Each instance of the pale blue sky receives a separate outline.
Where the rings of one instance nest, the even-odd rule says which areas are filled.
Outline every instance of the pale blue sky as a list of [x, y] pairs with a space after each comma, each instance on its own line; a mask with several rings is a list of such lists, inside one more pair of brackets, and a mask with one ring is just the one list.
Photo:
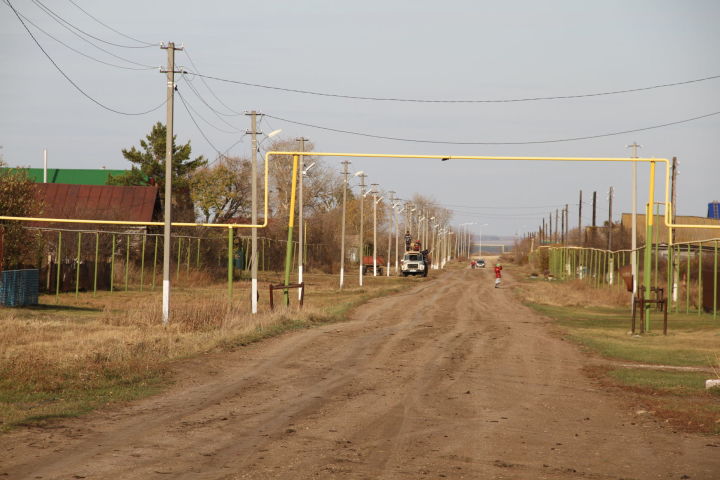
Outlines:
[[[494, 99], [584, 94], [676, 82], [720, 74], [720, 3], [716, 1], [444, 1], [278, 1], [152, 1], [96, 2], [72, 0], [97, 18], [127, 35], [148, 42], [172, 41], [184, 44], [200, 71], [207, 75], [290, 88], [362, 96], [438, 99]], [[222, 101], [238, 112], [255, 109], [274, 116], [340, 129], [393, 137], [460, 142], [522, 142], [594, 135], [666, 123], [720, 111], [720, 79], [687, 85], [619, 95], [567, 100], [489, 104], [445, 104], [370, 102], [294, 94], [207, 81]], [[42, 149], [48, 148], [51, 168], [128, 168], [119, 150], [137, 144], [155, 121], [166, 121], [164, 108], [146, 116], [124, 117], [102, 109], [76, 92], [43, 55], [5, 3], [0, 8], [0, 143], [5, 160], [12, 165], [42, 166]], [[607, 218], [606, 192], [611, 184], [617, 193], [615, 212], [630, 211], [630, 166], [536, 164], [354, 159], [352, 169], [366, 171], [369, 181], [407, 198], [417, 191], [456, 208], [455, 222], [489, 223], [484, 233], [510, 234], [536, 228], [542, 215], [566, 203], [571, 204], [570, 218], [576, 222], [578, 188], [588, 200], [595, 189], [601, 202], [599, 218]], [[681, 125], [591, 140], [535, 145], [444, 145], [400, 142], [347, 135], [265, 119], [260, 127], [266, 132], [282, 127], [284, 137], [308, 136], [320, 151], [469, 155], [626, 156], [633, 140], [643, 145], [641, 156], [680, 157], [678, 213], [705, 216], [707, 203], [719, 198], [720, 115]], [[121, 70], [82, 58], [29, 26], [45, 49], [78, 85], [99, 101], [118, 110], [141, 111], [161, 103], [165, 96], [165, 78], [156, 70]], [[11, 0], [16, 9], [42, 28], [73, 47], [105, 61], [129, 66], [73, 36], [30, 0]], [[67, 0], [41, 0], [65, 20], [102, 39], [128, 45], [139, 45], [101, 26]], [[179, 140], [191, 139], [194, 153], [216, 157], [177, 99], [175, 125]], [[153, 67], [165, 64], [165, 51], [155, 47], [139, 49], [119, 48], [91, 40], [116, 55]], [[182, 79], [177, 88], [202, 116], [221, 129], [230, 130], [202, 104]], [[241, 133], [225, 133], [197, 120], [215, 147], [224, 150], [240, 138]], [[193, 84], [208, 103], [226, 112], [197, 78]], [[242, 133], [249, 126], [247, 117], [222, 117]], [[640, 193], [644, 203], [647, 193], [647, 168], [641, 168]], [[186, 55], [178, 52], [176, 64], [193, 69]], [[230, 152], [248, 153], [247, 139]], [[589, 222], [590, 208], [583, 208]]]

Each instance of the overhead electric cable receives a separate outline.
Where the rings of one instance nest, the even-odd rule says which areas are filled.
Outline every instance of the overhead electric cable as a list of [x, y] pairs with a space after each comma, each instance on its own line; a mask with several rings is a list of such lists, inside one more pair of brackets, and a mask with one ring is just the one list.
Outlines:
[[448, 141], [416, 139], [386, 136], [339, 129], [295, 121], [267, 114], [265, 116], [284, 122], [333, 132], [378, 139], [406, 142], [417, 143], [457, 145], [524, 145], [556, 143], [585, 140], [600, 138], [661, 128], [685, 123], [706, 118], [720, 114], [720, 110], [711, 113], [677, 121], [645, 127], [601, 134], [567, 138], [546, 140], [504, 142], [472, 141]]
[[702, 82], [720, 78], [720, 75], [716, 75], [689, 80], [628, 89], [572, 95], [561, 95], [538, 97], [512, 98], [506, 99], [427, 99], [384, 97], [378, 97], [351, 95], [339, 94], [267, 85], [200, 74], [199, 72], [186, 72], [199, 77], [222, 82], [291, 93], [355, 100], [391, 102], [424, 103], [468, 103], [472, 104], [491, 103], [511, 103], [537, 101], [561, 100], [605, 96], [644, 91]]
[[41, 28], [26, 16], [20, 13], [21, 17], [28, 23], [47, 36], [74, 52], [82, 56], [99, 63], [109, 66], [121, 69], [138, 71], [154, 69], [157, 67], [131, 67], [114, 64], [94, 57], [72, 47]]
[[[208, 90], [218, 102], [231, 112], [230, 114], [217, 111], [218, 115], [229, 116], [239, 116], [245, 114], [241, 112], [238, 112], [231, 108], [219, 98], [206, 82], [204, 78], [198, 75], [201, 80], [205, 86]], [[183, 51], [188, 58], [188, 59], [197, 72], [200, 72], [193, 60], [188, 51], [186, 46]]]
[[103, 104], [88, 94], [77, 85], [59, 66], [45, 50], [24, 22], [19, 13], [11, 3], [10, 0], [5, 0], [7, 5], [12, 9], [20, 22], [38, 47], [63, 77], [81, 94], [102, 108], [117, 114], [132, 116], [143, 115], [157, 110], [166, 104], [165, 100], [158, 106], [143, 112], [125, 112], [114, 109]]
[[[67, 30], [72, 34], [81, 40], [87, 43], [97, 49], [115, 58], [126, 62], [132, 64], [148, 68], [157, 68], [153, 66], [141, 63], [128, 59], [113, 53], [106, 49], [94, 43], [69, 27], [62, 21], [47, 12], [46, 12], [54, 21]], [[4, 0], [8, 3], [10, 3], [6, 0]]]
[[205, 134], [193, 116], [181, 92], [177, 90], [178, 95], [181, 100], [186, 111], [195, 125], [201, 135], [206, 141], [216, 152], [221, 158], [224, 155], [215, 146], [209, 139]]
[[136, 49], [141, 48], [148, 48], [152, 45], [135, 46], [119, 44], [113, 42], [107, 41], [103, 39], [86, 32], [73, 24], [67, 21], [44, 4], [39, 0], [30, 0], [36, 5], [58, 21], [63, 23], [75, 30], [89, 37], [106, 44], [109, 45], [122, 48]]
[[76, 3], [72, 0], [67, 0], [71, 3], [81, 11], [101, 25], [114, 32], [126, 38], [142, 44], [146, 47], [137, 47], [135, 48], [155, 47], [159, 45], [159, 42], [154, 42], [156, 43], [142, 41], [126, 34], [106, 24], [97, 18], [81, 7]]
[[214, 128], [224, 133], [237, 133], [243, 131], [227, 121], [204, 99], [195, 87], [184, 74], [182, 77], [185, 81], [185, 83], [188, 87], [194, 94], [219, 120], [232, 129], [232, 131], [228, 131], [221, 128], [217, 127], [205, 119], [194, 109], [195, 113], [209, 125]]
[[[197, 111], [188, 100], [187, 103], [187, 107], [205, 123], [212, 128], [220, 132], [228, 134], [234, 134], [239, 132], [239, 130], [228, 131], [217, 126], [212, 123], [205, 118]], [[233, 128], [231, 124], [232, 129]], [[187, 86], [187, 81], [186, 84]]]

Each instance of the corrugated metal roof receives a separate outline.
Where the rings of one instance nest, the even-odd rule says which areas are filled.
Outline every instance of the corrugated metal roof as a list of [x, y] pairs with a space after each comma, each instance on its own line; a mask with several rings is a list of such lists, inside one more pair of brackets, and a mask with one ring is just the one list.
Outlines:
[[118, 186], [96, 185], [42, 184], [36, 184], [37, 197], [44, 205], [42, 216], [48, 218], [137, 221], [154, 221], [153, 215], [157, 206], [159, 211], [158, 188], [154, 186]]
[[[47, 169], [47, 183], [59, 183], [79, 185], [105, 185], [110, 174], [116, 176], [127, 172], [123, 170], [92, 169]], [[44, 179], [44, 172], [42, 168], [23, 168], [27, 173], [30, 179], [38, 183], [42, 183]]]

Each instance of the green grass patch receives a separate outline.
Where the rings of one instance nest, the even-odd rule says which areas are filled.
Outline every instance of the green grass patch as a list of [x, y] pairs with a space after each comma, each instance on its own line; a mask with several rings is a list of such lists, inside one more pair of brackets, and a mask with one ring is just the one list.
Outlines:
[[661, 391], [664, 393], [670, 393], [678, 395], [693, 395], [706, 393], [705, 384], [708, 374], [700, 372], [683, 372], [628, 368], [619, 368], [608, 371], [608, 376], [625, 385], [635, 387]]
[[538, 304], [527, 304], [532, 308], [542, 314], [554, 319], [572, 340], [609, 359], [659, 365], [707, 367], [713, 363], [715, 356], [720, 350], [720, 322], [714, 320], [708, 315], [670, 314], [669, 319], [669, 330], [667, 336], [662, 335], [662, 317], [656, 313], [652, 324], [653, 328], [650, 333], [633, 336], [629, 334], [630, 326], [630, 315], [627, 309], [594, 307], [588, 308], [551, 306]]

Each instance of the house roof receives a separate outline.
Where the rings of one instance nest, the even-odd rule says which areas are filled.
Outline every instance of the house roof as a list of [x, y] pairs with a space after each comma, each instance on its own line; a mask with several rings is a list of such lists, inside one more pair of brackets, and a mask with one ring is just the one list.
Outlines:
[[[126, 170], [86, 169], [47, 169], [47, 183], [57, 183], [81, 185], [106, 185], [109, 174], [116, 175], [126, 173]], [[23, 168], [27, 173], [31, 180], [40, 183], [44, 181], [44, 170], [41, 168]]]
[[159, 210], [158, 188], [154, 186], [119, 186], [97, 185], [80, 185], [45, 183], [36, 184], [37, 197], [43, 204], [42, 216], [48, 218], [102, 220], [149, 221], [154, 220], [153, 215], [157, 206]]

